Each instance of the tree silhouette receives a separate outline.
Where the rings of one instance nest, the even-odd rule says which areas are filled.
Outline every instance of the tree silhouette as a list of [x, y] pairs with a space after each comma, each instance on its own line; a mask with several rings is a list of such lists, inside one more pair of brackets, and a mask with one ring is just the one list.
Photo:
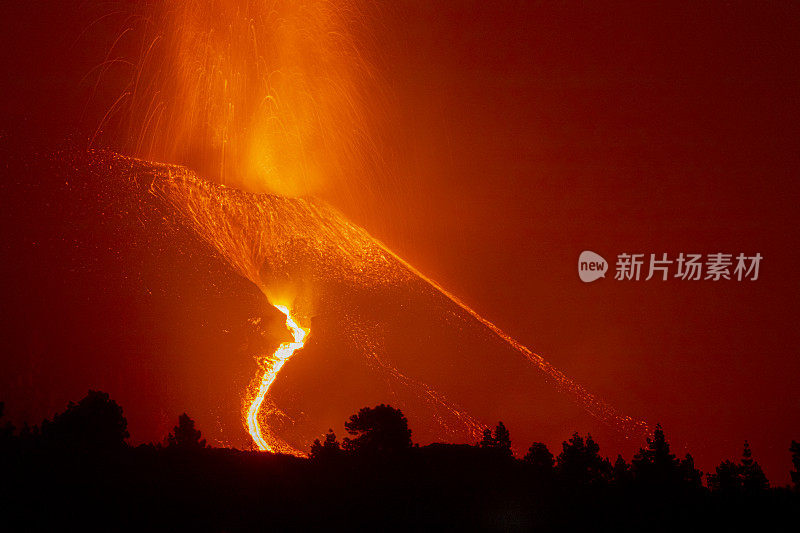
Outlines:
[[310, 458], [314, 460], [329, 460], [339, 456], [341, 453], [341, 448], [332, 429], [330, 429], [326, 435], [324, 443], [321, 443], [319, 439], [315, 439], [311, 447], [310, 454]]
[[529, 467], [535, 477], [544, 478], [549, 478], [553, 476], [555, 460], [554, 457], [545, 444], [537, 442], [532, 443], [522, 461]]
[[618, 455], [612, 469], [611, 477], [614, 484], [619, 487], [627, 487], [633, 482], [633, 476], [630, 465], [625, 460], [620, 453]]
[[512, 457], [511, 441], [509, 432], [501, 420], [496, 426], [493, 434], [488, 428], [484, 430], [483, 437], [479, 444], [480, 448], [496, 450], [504, 456]]
[[4, 450], [11, 446], [14, 436], [14, 426], [9, 422], [4, 422], [2, 421], [4, 414], [4, 403], [0, 401], [0, 451]]
[[741, 461], [741, 467], [742, 487], [745, 493], [750, 493], [763, 491], [769, 489], [769, 484], [768, 480], [759, 464], [752, 457], [752, 453], [748, 441], [745, 441], [743, 453]]
[[501, 420], [495, 428], [494, 437], [495, 442], [497, 448], [501, 450], [510, 456], [512, 455], [510, 434], [505, 426]]
[[709, 488], [713, 491], [728, 494], [737, 493], [741, 491], [741, 479], [739, 467], [735, 462], [729, 460], [725, 460], [716, 467], [714, 474], [709, 474], [708, 479]]
[[687, 488], [698, 489], [702, 489], [702, 479], [703, 473], [695, 467], [693, 456], [687, 452], [684, 459], [680, 461], [681, 481]]
[[490, 448], [494, 447], [495, 443], [494, 438], [492, 434], [492, 429], [486, 428], [483, 432], [483, 436], [481, 440], [478, 445], [481, 448]]
[[[256, 454], [230, 449], [204, 454], [205, 441], [193, 421], [185, 412], [161, 445], [124, 446], [127, 435], [121, 409], [103, 393], [93, 392], [40, 426], [23, 426], [0, 456], [0, 497], [4, 523], [20, 522], [7, 519], [8, 510], [17, 510], [31, 530], [78, 529], [78, 525], [114, 525], [122, 515], [140, 530], [185, 529], [231, 531], [259, 530], [267, 517], [278, 526], [306, 530], [331, 529], [441, 529], [443, 524], [458, 530], [486, 529], [483, 517], [504, 513], [502, 520], [489, 522], [489, 529], [507, 530], [516, 526], [538, 531], [608, 531], [781, 530], [796, 520], [800, 491], [768, 490], [768, 483], [747, 441], [740, 460], [722, 462], [708, 480], [713, 492], [692, 489], [702, 480], [690, 454], [680, 461], [672, 452], [660, 425], [629, 465], [620, 454], [613, 463], [600, 455], [600, 448], [590, 435], [572, 434], [555, 460], [545, 444], [534, 441], [521, 461], [512, 460], [510, 435], [502, 422], [486, 432], [478, 447], [438, 443], [413, 449], [408, 424], [402, 412], [387, 405], [361, 409], [345, 425], [350, 435], [343, 452], [332, 429], [312, 444], [308, 460], [277, 454]], [[800, 465], [800, 443], [792, 442], [795, 483]], [[40, 507], [53, 512], [30, 513]], [[116, 446], [116, 453], [103, 453]]]
[[14, 426], [9, 422], [3, 422], [2, 420], [4, 416], [4, 409], [5, 405], [4, 402], [0, 402], [0, 437], [3, 437], [12, 434], [14, 430]]
[[206, 448], [206, 440], [201, 438], [201, 432], [195, 428], [195, 422], [185, 412], [179, 416], [178, 425], [174, 427], [172, 432], [168, 435], [166, 440], [168, 448], [173, 448], [187, 450], [196, 450]]
[[553, 455], [544, 443], [536, 442], [532, 443], [522, 461], [527, 464], [543, 470], [552, 470], [555, 464], [555, 460]]
[[699, 489], [702, 481], [702, 474], [695, 468], [693, 459], [690, 454], [680, 461], [671, 451], [662, 428], [659, 423], [655, 428], [653, 438], [647, 437], [647, 446], [636, 453], [631, 464], [632, 470], [635, 480], [645, 486], [662, 489], [676, 488], [680, 486]]
[[35, 426], [31, 427], [27, 421], [24, 421], [19, 431], [18, 437], [22, 444], [28, 446], [34, 441], [38, 439], [40, 435], [39, 431], [39, 427]]
[[792, 481], [794, 484], [796, 489], [800, 490], [800, 442], [792, 440], [790, 448], [790, 452], [792, 455], [792, 459], [793, 469], [790, 473]]
[[607, 483], [611, 469], [610, 462], [599, 455], [599, 445], [588, 434], [585, 440], [576, 431], [570, 439], [562, 443], [562, 451], [557, 458], [557, 472], [562, 481], [574, 487], [587, 486], [601, 486]]
[[679, 474], [679, 461], [675, 455], [670, 452], [670, 446], [666, 439], [665, 434], [660, 424], [655, 427], [653, 438], [647, 437], [647, 446], [636, 453], [632, 462], [632, 467], [637, 479], [642, 482], [656, 484], [667, 484], [675, 481]]
[[751, 494], [767, 490], [769, 486], [768, 481], [760, 466], [753, 458], [749, 443], [745, 440], [742, 458], [738, 464], [729, 460], [723, 461], [716, 469], [714, 474], [708, 476], [709, 486], [712, 490], [727, 494], [742, 493], [742, 492]]
[[345, 438], [342, 446], [349, 452], [371, 454], [403, 451], [412, 447], [411, 431], [408, 427], [408, 421], [400, 410], [387, 405], [382, 404], [372, 408], [366, 407], [362, 409], [345, 423], [345, 428], [350, 435], [357, 436], [353, 439]]
[[124, 418], [122, 408], [104, 392], [89, 390], [88, 394], [77, 403], [71, 402], [63, 413], [56, 414], [52, 421], [44, 420], [41, 427], [41, 437], [45, 443], [67, 449], [100, 450], [114, 450], [127, 446], [125, 441], [129, 436], [127, 429], [127, 420]]

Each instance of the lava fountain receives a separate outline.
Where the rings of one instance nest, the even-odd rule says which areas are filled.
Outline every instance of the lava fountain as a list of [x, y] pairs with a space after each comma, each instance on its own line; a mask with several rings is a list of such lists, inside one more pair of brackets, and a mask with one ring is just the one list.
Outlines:
[[105, 137], [122, 152], [148, 160], [184, 164], [209, 179], [251, 191], [296, 196], [333, 188], [354, 191], [365, 185], [359, 179], [383, 172], [375, 146], [376, 125], [386, 108], [374, 70], [358, 35], [366, 35], [372, 6], [357, 0], [212, 0], [165, 0], [134, 3], [103, 68], [126, 68], [129, 81], [98, 128], [98, 137]]
[[[129, 82], [98, 127], [98, 136], [109, 128], [122, 138], [111, 141], [124, 151], [150, 161], [167, 161], [186, 165], [219, 182], [256, 192], [266, 191], [289, 197], [318, 192], [335, 184], [340, 194], [363, 188], [357, 177], [382, 173], [374, 146], [374, 120], [382, 106], [373, 71], [355, 35], [365, 29], [369, 11], [357, 0], [312, 0], [304, 3], [287, 0], [168, 0], [134, 5], [109, 53], [102, 70], [128, 64], [132, 69]], [[285, 307], [275, 304], [275, 283], [258, 271], [263, 262], [247, 260], [253, 250], [243, 250], [225, 229], [194, 218], [194, 225], [244, 276], [257, 284], [273, 305], [284, 313], [295, 341], [281, 345], [273, 354], [261, 358], [264, 374], [246, 410], [246, 427], [259, 449], [286, 449], [259, 422], [259, 415], [270, 387], [288, 358], [301, 347], [306, 334]], [[133, 57], [113, 58], [117, 50], [131, 42], [138, 50]], [[191, 205], [175, 206], [179, 211], [202, 217]]]

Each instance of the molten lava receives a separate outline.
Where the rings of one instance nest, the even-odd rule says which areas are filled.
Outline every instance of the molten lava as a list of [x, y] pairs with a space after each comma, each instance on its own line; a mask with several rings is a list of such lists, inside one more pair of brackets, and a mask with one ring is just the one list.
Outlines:
[[261, 361], [264, 371], [257, 391], [252, 399], [246, 414], [247, 428], [256, 446], [263, 451], [297, 453], [296, 451], [275, 435], [267, 428], [263, 429], [259, 420], [259, 415], [264, 401], [279, 372], [286, 362], [298, 349], [302, 348], [310, 331], [300, 327], [292, 316], [288, 307], [276, 304], [275, 307], [286, 316], [286, 326], [290, 331], [293, 337], [293, 341], [281, 343], [272, 355], [265, 358]]

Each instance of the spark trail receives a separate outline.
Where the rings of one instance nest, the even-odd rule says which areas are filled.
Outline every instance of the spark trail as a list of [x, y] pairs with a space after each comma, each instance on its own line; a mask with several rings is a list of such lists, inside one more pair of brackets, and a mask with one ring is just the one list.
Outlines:
[[588, 392], [584, 387], [576, 383], [548, 362], [544, 358], [510, 336], [493, 323], [479, 314], [460, 299], [426, 276], [393, 252], [381, 242], [376, 240], [386, 253], [390, 254], [399, 262], [425, 282], [487, 328], [498, 337], [507, 343], [542, 371], [560, 391], [570, 394], [589, 414], [607, 424], [611, 425], [629, 437], [638, 437], [650, 433], [646, 422], [627, 416], [619, 414], [612, 406]]

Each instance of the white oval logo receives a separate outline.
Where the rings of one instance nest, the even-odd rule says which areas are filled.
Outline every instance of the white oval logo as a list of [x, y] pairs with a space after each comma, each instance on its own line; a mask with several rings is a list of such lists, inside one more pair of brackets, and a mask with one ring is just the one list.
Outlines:
[[578, 271], [580, 279], [586, 283], [594, 281], [605, 276], [605, 274], [608, 269], [608, 264], [604, 258], [598, 254], [588, 250], [582, 252], [579, 257], [578, 264]]

